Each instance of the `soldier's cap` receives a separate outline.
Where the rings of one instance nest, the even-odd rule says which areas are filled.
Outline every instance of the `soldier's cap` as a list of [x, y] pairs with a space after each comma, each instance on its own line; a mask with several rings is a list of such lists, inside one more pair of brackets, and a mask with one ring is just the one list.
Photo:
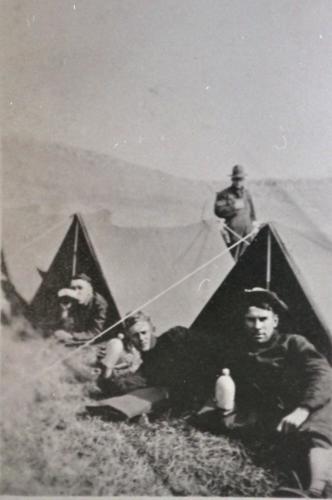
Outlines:
[[79, 273], [75, 275], [70, 279], [73, 280], [83, 280], [91, 284], [92, 284], [92, 279], [87, 274], [83, 273]]
[[286, 312], [288, 311], [288, 307], [278, 296], [275, 292], [263, 288], [257, 287], [252, 288], [244, 290], [244, 304], [247, 308], [253, 306], [264, 308], [267, 304], [274, 312], [279, 313]]
[[232, 172], [230, 175], [232, 179], [243, 179], [247, 175], [243, 166], [239, 165], [235, 165], [232, 170]]
[[57, 293], [58, 298], [62, 300], [66, 300], [70, 299], [75, 300], [77, 299], [77, 295], [76, 291], [68, 288], [62, 288], [64, 289], [60, 289]]

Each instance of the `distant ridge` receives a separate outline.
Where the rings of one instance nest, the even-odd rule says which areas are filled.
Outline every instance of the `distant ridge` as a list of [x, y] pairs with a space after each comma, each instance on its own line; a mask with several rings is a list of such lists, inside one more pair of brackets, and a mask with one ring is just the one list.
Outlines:
[[[112, 215], [112, 221], [119, 225], [142, 226], [146, 225], [167, 226], [188, 224], [212, 217], [215, 192], [227, 186], [229, 182], [229, 171], [231, 166], [226, 164], [219, 181], [206, 182], [202, 180], [187, 179], [170, 175], [159, 170], [129, 163], [107, 155], [59, 144], [42, 143], [32, 139], [13, 136], [6, 136], [2, 142], [3, 184], [3, 205], [5, 209], [34, 207], [42, 212], [70, 214], [79, 211], [86, 212], [103, 211]], [[254, 197], [258, 215], [261, 220], [276, 220], [295, 227], [303, 226], [317, 228], [332, 238], [332, 230], [329, 218], [332, 208], [332, 177], [325, 179], [268, 179], [249, 180], [248, 184]]]
[[205, 201], [211, 196], [208, 185], [203, 182], [181, 179], [160, 171], [139, 166], [101, 154], [56, 144], [48, 144], [11, 137], [6, 137], [3, 142], [3, 157], [4, 203], [5, 207], [18, 207], [42, 204], [45, 211], [71, 212], [76, 210], [93, 211], [97, 209], [106, 209], [111, 211], [115, 222], [126, 225], [174, 225], [174, 221], [179, 224], [187, 224], [201, 219]]

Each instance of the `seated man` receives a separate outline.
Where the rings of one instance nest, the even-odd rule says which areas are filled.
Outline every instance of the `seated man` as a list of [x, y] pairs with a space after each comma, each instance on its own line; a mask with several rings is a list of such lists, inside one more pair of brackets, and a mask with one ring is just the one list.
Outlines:
[[[298, 471], [309, 495], [320, 497], [331, 487], [332, 475], [332, 371], [327, 361], [310, 342], [300, 335], [279, 333], [277, 329], [279, 312], [288, 308], [274, 293], [263, 289], [256, 288], [245, 292], [243, 316], [244, 328], [237, 341], [232, 340], [233, 346], [224, 358], [225, 367], [229, 368], [236, 386], [236, 406], [233, 413], [224, 416], [217, 411], [221, 431], [233, 431], [241, 429], [241, 433], [255, 430], [261, 433], [274, 431], [285, 437], [285, 446], [291, 445], [294, 450], [302, 450], [308, 472]], [[279, 495], [294, 496], [290, 489], [285, 488]]]
[[59, 340], [68, 342], [73, 341], [87, 341], [92, 339], [104, 330], [108, 307], [106, 300], [98, 293], [94, 291], [91, 280], [92, 279], [83, 273], [73, 277], [70, 284], [70, 288], [74, 302], [67, 310], [61, 312], [66, 315], [66, 320], [62, 326], [62, 329], [55, 332], [55, 336]]

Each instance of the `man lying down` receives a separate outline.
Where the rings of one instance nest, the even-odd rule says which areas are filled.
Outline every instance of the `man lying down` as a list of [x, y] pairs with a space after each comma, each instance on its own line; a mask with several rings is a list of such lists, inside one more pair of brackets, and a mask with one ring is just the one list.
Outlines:
[[145, 313], [138, 311], [127, 318], [124, 322], [123, 333], [112, 339], [107, 343], [104, 358], [100, 361], [101, 373], [97, 383], [103, 395], [108, 398], [97, 403], [98, 408], [103, 407], [113, 411], [117, 410], [125, 416], [130, 418], [144, 412], [150, 412], [161, 407], [171, 407], [175, 413], [180, 413], [184, 410], [193, 409], [202, 399], [203, 388], [213, 383], [214, 375], [208, 379], [204, 360], [209, 358], [212, 350], [208, 339], [184, 327], [176, 326], [158, 337], [151, 319]]

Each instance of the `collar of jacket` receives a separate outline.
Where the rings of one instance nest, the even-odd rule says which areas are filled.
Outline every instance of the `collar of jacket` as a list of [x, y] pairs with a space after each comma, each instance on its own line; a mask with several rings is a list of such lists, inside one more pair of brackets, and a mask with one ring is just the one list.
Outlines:
[[278, 344], [280, 339], [280, 334], [278, 330], [275, 330], [271, 338], [266, 343], [257, 345], [252, 342], [249, 339], [246, 345], [246, 349], [249, 356], [252, 355], [252, 356], [259, 355], [269, 350]]

